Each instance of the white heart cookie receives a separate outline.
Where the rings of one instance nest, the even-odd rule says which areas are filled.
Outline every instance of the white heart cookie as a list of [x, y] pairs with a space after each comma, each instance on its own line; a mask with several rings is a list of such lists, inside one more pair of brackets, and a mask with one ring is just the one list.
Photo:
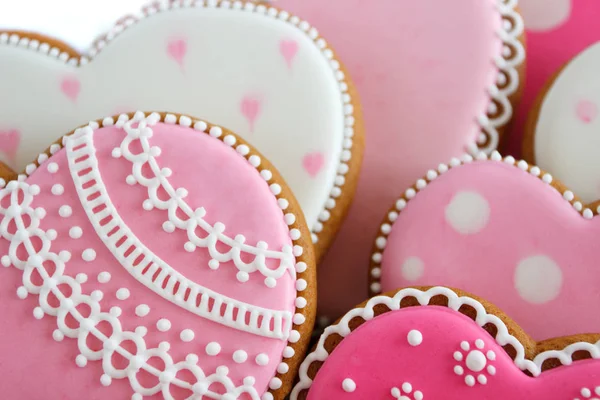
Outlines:
[[73, 57], [70, 53], [15, 34], [0, 35], [0, 93], [11, 93], [0, 102], [0, 135], [18, 131], [19, 144], [8, 149], [12, 152], [0, 159], [21, 170], [56, 134], [101, 116], [143, 109], [154, 109], [202, 116], [238, 132], [270, 159], [281, 172], [299, 200], [320, 253], [326, 249], [344, 215], [353, 191], [353, 180], [359, 167], [362, 147], [354, 136], [360, 134], [351, 88], [342, 68], [324, 39], [306, 22], [269, 6], [237, 1], [182, 1], [149, 6], [140, 15], [123, 20], [84, 57]]

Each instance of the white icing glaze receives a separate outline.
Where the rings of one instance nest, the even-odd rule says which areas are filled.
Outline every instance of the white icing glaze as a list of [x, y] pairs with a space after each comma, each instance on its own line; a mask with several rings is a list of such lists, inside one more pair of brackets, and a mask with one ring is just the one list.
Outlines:
[[[517, 290], [523, 298], [532, 297], [528, 300], [540, 303], [548, 301], [557, 296], [562, 282], [562, 274], [559, 268], [552, 265], [553, 260], [547, 260], [542, 256], [536, 256], [531, 259], [523, 259], [524, 268], [517, 268], [521, 275], [515, 274], [515, 282]], [[369, 289], [372, 294], [381, 294], [381, 286], [380, 282], [382, 255], [387, 244], [387, 237], [391, 231], [391, 227], [410, 199], [406, 193], [395, 203], [395, 210], [390, 211], [380, 227], [380, 233], [375, 242], [376, 249], [371, 256], [370, 282]], [[478, 160], [487, 160], [502, 161], [536, 177], [550, 186], [554, 179], [549, 173], [542, 173], [539, 167], [529, 164], [523, 160], [516, 161], [512, 156], [503, 157], [495, 151], [488, 155], [482, 152], [474, 156]], [[457, 230], [461, 233], [468, 234], [473, 230], [479, 229], [486, 223], [489, 216], [489, 207], [484, 199], [478, 199], [469, 202], [471, 206], [475, 205], [476, 218], [468, 218], [469, 221], [460, 220], [461, 228], [469, 227], [463, 231]], [[467, 155], [460, 159], [454, 158], [447, 164], [440, 164], [437, 169], [428, 171], [426, 180], [422, 180], [419, 189], [412, 189], [415, 193], [409, 197], [413, 198], [421, 190], [448, 170], [473, 161], [473, 156]], [[406, 259], [402, 266], [403, 277], [409, 281], [414, 281], [421, 277], [426, 267], [421, 259], [417, 257], [411, 257]], [[569, 190], [564, 190], [561, 195], [585, 219], [590, 219], [599, 214], [600, 206], [594, 210], [584, 207], [582, 203], [575, 200], [573, 192]], [[544, 275], [544, 282], [547, 278], [550, 284], [544, 286], [544, 291], [537, 292], [539, 288], [519, 284], [532, 275]], [[446, 210], [446, 218], [448, 218], [448, 210]]]
[[[343, 338], [351, 334], [350, 321], [358, 316], [366, 321], [375, 318], [375, 306], [384, 305], [392, 311], [401, 309], [401, 301], [406, 298], [415, 298], [421, 306], [429, 305], [433, 298], [441, 295], [448, 299], [448, 308], [457, 312], [462, 306], [468, 306], [475, 310], [475, 323], [481, 327], [490, 324], [495, 325], [497, 332], [494, 339], [501, 346], [511, 345], [515, 351], [513, 362], [519, 369], [529, 372], [534, 377], [541, 375], [543, 362], [554, 358], [562, 365], [570, 365], [573, 361], [573, 355], [580, 351], [586, 352], [594, 359], [600, 359], [600, 341], [595, 343], [577, 342], [570, 345], [561, 350], [553, 350], [540, 353], [532, 360], [526, 358], [524, 345], [515, 337], [510, 334], [508, 328], [500, 318], [487, 312], [484, 306], [476, 300], [470, 297], [458, 295], [450, 289], [443, 287], [434, 287], [426, 291], [410, 288], [400, 290], [392, 297], [382, 295], [370, 298], [364, 307], [354, 309], [345, 314], [337, 324], [327, 327], [321, 336], [315, 348], [305, 359], [300, 368], [299, 374], [300, 380], [293, 390], [290, 399], [296, 400], [301, 392], [310, 388], [313, 380], [308, 376], [308, 370], [313, 362], [323, 362], [330, 356], [324, 345], [329, 336], [338, 335]], [[483, 354], [484, 346], [483, 341], [478, 340], [472, 344], [465, 342], [457, 344], [458, 350], [454, 355], [454, 361], [464, 361], [468, 356], [468, 352], [473, 348]], [[496, 359], [494, 352], [486, 352], [485, 357], [487, 375], [493, 376], [496, 372], [494, 368], [488, 369], [490, 364]], [[486, 383], [488, 378], [484, 374], [480, 373], [485, 378], [480, 380], [469, 374], [470, 378], [465, 377], [465, 383], [470, 386]], [[469, 362], [470, 366], [479, 368], [482, 364], [481, 357], [476, 356], [477, 360]], [[465, 375], [465, 368], [459, 365], [454, 371], [457, 375]]]
[[[316, 240], [342, 192], [352, 153], [355, 118], [346, 78], [326, 41], [307, 23], [285, 12], [263, 5], [246, 5], [238, 1], [179, 0], [158, 5], [152, 4], [136, 15], [124, 19], [81, 58], [72, 58], [66, 53], [34, 40], [6, 34], [0, 35], [0, 57], [3, 74], [0, 78], [0, 91], [13, 94], [12, 104], [27, 104], [27, 110], [41, 118], [15, 119], [14, 111], [0, 111], [0, 120], [11, 126], [17, 126], [25, 142], [16, 157], [19, 168], [51, 139], [38, 133], [66, 131], [83, 121], [114, 113], [117, 106], [138, 109], [173, 109], [193, 115], [201, 114], [210, 120], [223, 123], [251, 141], [275, 164], [296, 194]], [[149, 68], [141, 68], [134, 74], [122, 74], [131, 68], [129, 60], [142, 60]], [[91, 88], [101, 81], [112, 82], [111, 88], [101, 95]], [[37, 88], [35, 97], [20, 89], [25, 85]], [[208, 41], [195, 39], [205, 37], [206, 30], [212, 32]], [[159, 75], [173, 78], [158, 81], [151, 78]], [[59, 75], [49, 81], [48, 72]], [[3, 81], [2, 76], [12, 77]], [[243, 145], [238, 151], [244, 153]]]
[[549, 171], [579, 195], [585, 202], [590, 203], [600, 199], [600, 160], [596, 152], [600, 144], [600, 79], [598, 75], [600, 68], [600, 43], [596, 43], [580, 54], [565, 67], [546, 94], [540, 109], [534, 135], [534, 150], [535, 162], [542, 168]]

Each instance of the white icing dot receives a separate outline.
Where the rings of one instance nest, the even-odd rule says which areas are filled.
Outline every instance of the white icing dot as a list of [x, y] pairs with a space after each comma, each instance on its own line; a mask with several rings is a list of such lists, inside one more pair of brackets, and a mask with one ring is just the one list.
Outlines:
[[81, 238], [83, 233], [82, 228], [78, 226], [73, 226], [69, 231], [69, 236], [73, 239], [77, 239]]
[[288, 346], [287, 346], [282, 353], [284, 358], [290, 358], [294, 356], [295, 352], [295, 351], [292, 347]]
[[48, 172], [53, 174], [57, 172], [58, 172], [59, 168], [57, 163], [53, 162], [52, 162], [48, 164], [47, 168]]
[[150, 307], [148, 305], [144, 304], [141, 304], [136, 307], [135, 312], [138, 317], [144, 317], [148, 315], [150, 311]]
[[164, 231], [168, 233], [172, 233], [174, 232], [176, 228], [174, 224], [171, 221], [167, 221], [163, 223], [162, 227]]
[[243, 350], [238, 350], [233, 353], [233, 360], [237, 363], [243, 363], [247, 360], [248, 356], [246, 352]]
[[59, 209], [59, 214], [61, 217], [66, 218], [70, 217], [72, 214], [72, 209], [70, 206], [66, 205], [62, 205]]
[[164, 318], [158, 321], [156, 325], [158, 330], [162, 332], [166, 332], [171, 329], [171, 323], [168, 319], [164, 319]]
[[77, 366], [81, 368], [85, 367], [87, 364], [87, 359], [84, 355], [80, 354], [76, 357], [75, 361]]
[[562, 286], [563, 276], [561, 268], [550, 257], [543, 255], [536, 255], [524, 259], [519, 262], [515, 270], [514, 279], [515, 288], [522, 299], [534, 304], [542, 304], [551, 301], [558, 297]]
[[472, 350], [467, 356], [465, 361], [467, 366], [470, 370], [474, 372], [478, 372], [482, 371], [485, 367], [487, 362], [485, 355], [481, 351], [477, 350]]
[[[128, 299], [130, 295], [130, 291], [126, 288], [121, 288], [116, 291], [116, 298], [119, 300], [124, 300]], [[137, 314], [137, 309], [136, 312]]]
[[403, 278], [410, 282], [414, 282], [421, 278], [424, 272], [424, 263], [420, 258], [416, 257], [408, 257], [402, 265], [402, 274]]
[[352, 379], [348, 378], [345, 378], [342, 383], [342, 387], [344, 391], [350, 393], [355, 391], [356, 389], [356, 384]]
[[23, 299], [27, 298], [28, 294], [28, 293], [27, 289], [23, 286], [20, 286], [17, 290], [17, 294], [18, 298]]
[[52, 194], [53, 194], [57, 196], [61, 195], [64, 193], [64, 189], [63, 185], [59, 184], [54, 184], [51, 189]]
[[420, 331], [416, 330], [412, 330], [408, 333], [407, 338], [407, 340], [410, 345], [414, 347], [418, 346], [422, 343], [423, 339], [422, 333]]
[[103, 292], [100, 290], [94, 290], [91, 294], [92, 299], [93, 299], [98, 302], [102, 300], [103, 296]]
[[12, 263], [10, 257], [6, 255], [1, 257], [0, 262], [4, 267], [10, 267], [11, 263]]
[[195, 335], [195, 333], [190, 329], [184, 329], [180, 334], [180, 339], [184, 342], [190, 342], [194, 339]]
[[83, 273], [78, 273], [76, 276], [76, 281], [79, 283], [85, 283], [88, 279], [88, 278], [87, 274]]
[[255, 360], [258, 365], [262, 366], [266, 366], [269, 362], [269, 357], [268, 355], [264, 353], [261, 353], [257, 355]]
[[472, 191], [459, 191], [454, 196], [448, 205], [445, 210], [445, 217], [448, 224], [459, 233], [465, 235], [479, 233], [488, 223], [490, 215], [490, 206], [488, 202], [483, 196], [476, 192]]
[[99, 273], [97, 279], [99, 283], [107, 283], [109, 282], [111, 278], [111, 274], [108, 272], [104, 271], [104, 272]]
[[119, 317], [122, 313], [122, 309], [121, 308], [117, 306], [114, 306], [110, 308], [110, 314], [115, 317]]
[[64, 334], [58, 329], [57, 329], [53, 331], [53, 335], [52, 335], [54, 340], [58, 342], [61, 342], [64, 338]]
[[94, 249], [88, 248], [82, 252], [82, 257], [84, 261], [91, 262], [95, 260], [96, 258], [96, 253]]
[[273, 378], [272, 378], [269, 384], [269, 387], [274, 390], [281, 388], [282, 384], [282, 380], [276, 377], [275, 377]]
[[44, 312], [41, 307], [35, 307], [33, 311], [34, 318], [38, 319], [38, 320], [43, 318], [44, 316]]
[[134, 393], [131, 398], [131, 400], [143, 400], [143, 395], [139, 393]]
[[103, 374], [100, 379], [101, 384], [104, 386], [110, 386], [110, 385], [112, 382], [112, 378], [109, 376], [105, 374]]
[[221, 350], [221, 347], [219, 343], [215, 342], [211, 342], [209, 343], [208, 343], [205, 349], [207, 355], [211, 356], [215, 356], [219, 354]]

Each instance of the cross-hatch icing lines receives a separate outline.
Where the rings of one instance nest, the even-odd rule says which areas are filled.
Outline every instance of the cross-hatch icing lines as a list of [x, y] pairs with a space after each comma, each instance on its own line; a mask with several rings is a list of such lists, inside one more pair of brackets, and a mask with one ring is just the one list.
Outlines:
[[[242, 386], [236, 386], [228, 375], [230, 370], [224, 366], [217, 367], [215, 373], [207, 376], [198, 363], [198, 356], [191, 354], [177, 363], [171, 356], [169, 343], [161, 342], [156, 348], [148, 347], [142, 332], [124, 330], [118, 317], [111, 313], [103, 312], [98, 297], [83, 293], [81, 284], [74, 278], [65, 273], [69, 257], [68, 251], [52, 252], [52, 245], [56, 235], [40, 228], [40, 223], [46, 214], [43, 208], [32, 208], [34, 197], [40, 193], [38, 185], [30, 185], [24, 182], [12, 181], [0, 193], [0, 237], [10, 242], [9, 254], [2, 257], [2, 264], [6, 267], [13, 266], [23, 272], [23, 286], [29, 294], [38, 296], [39, 305], [33, 314], [38, 318], [48, 315], [56, 318], [58, 337], [67, 337], [75, 340], [80, 353], [75, 360], [78, 366], [85, 367], [89, 361], [101, 361], [103, 374], [100, 380], [104, 386], [110, 385], [113, 379], [128, 379], [132, 390], [139, 396], [151, 396], [161, 393], [165, 399], [174, 399], [170, 388], [177, 387], [189, 390], [197, 397], [212, 399], [236, 399], [245, 394], [252, 400], [259, 400], [260, 396], [254, 387], [255, 379], [250, 376], [244, 378]], [[137, 377], [143, 371], [156, 377], [158, 382], [154, 387], [144, 387]], [[102, 344], [100, 351], [88, 347], [90, 337], [96, 337]], [[165, 368], [157, 368], [146, 361], [152, 358], [161, 358]], [[122, 369], [115, 364], [117, 354], [129, 361], [127, 366]], [[90, 311], [87, 317], [81, 314], [77, 307], [84, 303]], [[34, 271], [43, 279], [41, 284], [34, 283], [31, 279]], [[127, 350], [122, 346], [123, 342], [133, 343], [135, 348]], [[98, 329], [99, 322], [109, 323], [110, 329]], [[58, 306], [51, 305], [49, 301], [50, 296], [58, 300]], [[189, 371], [185, 378], [177, 378], [181, 371]], [[54, 271], [50, 273], [45, 264], [55, 265]], [[41, 240], [41, 246], [34, 245], [33, 238]], [[72, 322], [66, 320], [76, 321], [76, 328]]]
[[229, 327], [264, 337], [287, 340], [292, 326], [292, 313], [285, 311], [273, 310], [251, 305], [225, 296], [188, 279], [147, 248], [135, 235], [122, 219], [109, 197], [98, 167], [95, 148], [93, 144], [93, 131], [90, 126], [79, 130], [66, 139], [65, 143], [70, 172], [81, 203], [98, 236], [120, 264], [124, 268], [141, 283], [151, 290], [180, 307], [200, 316]]
[[[168, 211], [168, 219], [163, 226], [166, 231], [182, 230], [187, 233], [188, 241], [184, 246], [185, 250], [192, 252], [197, 248], [205, 248], [211, 256], [210, 269], [217, 269], [220, 263], [232, 261], [238, 270], [237, 278], [241, 282], [247, 282], [251, 273], [260, 272], [265, 278], [265, 284], [270, 287], [274, 287], [277, 280], [287, 272], [295, 279], [295, 261], [292, 245], [285, 245], [281, 251], [269, 250], [267, 242], [259, 241], [255, 247], [245, 243], [246, 239], [243, 235], [236, 235], [234, 239], [225, 234], [225, 224], [218, 222], [212, 225], [204, 219], [206, 211], [202, 206], [193, 210], [184, 199], [188, 193], [185, 188], [174, 188], [167, 179], [172, 173], [171, 169], [160, 167], [157, 160], [161, 153], [161, 148], [150, 145], [150, 138], [154, 135], [151, 126], [155, 121], [150, 118], [146, 119], [139, 118], [125, 122], [120, 121], [116, 124], [123, 127], [126, 135], [120, 146], [113, 150], [113, 157], [122, 157], [132, 163], [132, 173], [127, 179], [130, 184], [140, 184], [148, 189], [148, 198], [142, 203], [145, 210], [159, 209]], [[142, 167], [149, 166], [153, 177], [148, 178], [142, 174]], [[269, 268], [265, 263], [269, 259], [279, 263], [276, 269]], [[217, 248], [217, 242], [225, 245], [229, 250], [221, 253]], [[249, 255], [253, 260], [247, 263], [242, 260], [241, 253]], [[140, 144], [141, 152], [132, 151], [132, 143]], [[167, 195], [167, 201], [158, 196], [159, 191]], [[202, 232], [200, 237], [197, 232]]]

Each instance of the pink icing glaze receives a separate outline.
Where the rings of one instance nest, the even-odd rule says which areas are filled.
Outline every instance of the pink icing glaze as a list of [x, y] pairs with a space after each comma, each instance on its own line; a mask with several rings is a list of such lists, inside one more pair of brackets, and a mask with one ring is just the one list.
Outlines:
[[[415, 391], [420, 391], [423, 399], [445, 399], [449, 400], [482, 399], [494, 400], [515, 399], [545, 400], [550, 399], [582, 399], [582, 389], [587, 388], [593, 395], [600, 372], [600, 360], [577, 361], [571, 365], [549, 370], [534, 378], [528, 376], [517, 367], [506, 353], [489, 334], [467, 317], [451, 309], [435, 306], [423, 307], [413, 307], [383, 314], [362, 325], [345, 338], [335, 349], [318, 372], [308, 395], [308, 400], [333, 399], [393, 399], [392, 388], [402, 389], [404, 382], [412, 386], [410, 394], [403, 393], [402, 400], [420, 399]], [[408, 343], [407, 336], [411, 330], [418, 330], [422, 335], [422, 343], [416, 347]], [[477, 379], [482, 374], [488, 382], [484, 385], [477, 382], [471, 387], [464, 382], [468, 374]], [[355, 392], [347, 392], [341, 387], [344, 379], [352, 379], [356, 385]], [[455, 366], [463, 367], [463, 376], [455, 374]], [[456, 361], [454, 354], [457, 350], [463, 357], [461, 361]], [[478, 340], [483, 341], [483, 352], [475, 345]], [[466, 351], [460, 345], [466, 340], [470, 349]], [[489, 366], [494, 367], [490, 375]], [[491, 351], [495, 357], [489, 357]]]
[[[491, 60], [500, 55], [502, 44], [496, 33], [501, 21], [492, 0], [467, 0], [460, 3], [436, 0], [414, 1], [380, 0], [374, 1], [356, 0], [302, 0], [280, 0], [277, 5], [311, 22], [336, 50], [356, 84], [361, 97], [367, 132], [365, 154], [357, 192], [348, 217], [320, 269], [320, 279], [328, 283], [319, 290], [319, 306], [322, 313], [336, 316], [366, 298], [365, 279], [371, 243], [366, 239], [376, 234], [380, 217], [398, 194], [397, 189], [410, 185], [428, 168], [463, 153], [465, 146], [475, 139], [480, 130], [476, 117], [486, 111], [489, 101], [485, 90], [495, 82], [496, 70]], [[343, 273], [346, 279], [337, 279]]]
[[454, 168], [433, 181], [408, 202], [393, 226], [383, 253], [381, 282], [383, 292], [410, 285], [443, 285], [459, 288], [484, 297], [501, 308], [537, 340], [578, 333], [600, 331], [599, 320], [590, 316], [595, 314], [599, 300], [600, 274], [597, 267], [600, 251], [596, 243], [600, 230], [600, 218], [586, 220], [555, 190], [537, 178], [513, 166], [494, 161], [481, 161]]
[[[554, 25], [550, 30], [529, 30], [526, 35], [528, 60], [526, 71], [525, 86], [522, 101], [515, 117], [514, 129], [511, 135], [509, 152], [519, 155], [525, 122], [537, 96], [551, 77], [565, 64], [592, 44], [600, 40], [600, 31], [597, 22], [600, 18], [600, 2], [593, 0], [573, 0], [570, 6], [570, 15], [560, 25]], [[532, 14], [538, 12], [544, 15], [548, 13], [547, 8], [553, 6], [545, 1], [533, 1], [540, 9], [531, 8], [528, 12]], [[565, 6], [558, 4], [554, 6], [561, 9]], [[525, 24], [528, 28], [527, 16], [525, 14]], [[530, 2], [533, 0], [524, 0]]]
[[[73, 277], [82, 272], [89, 277], [82, 287], [84, 294], [100, 289], [104, 296], [100, 303], [105, 312], [115, 305], [122, 309], [120, 320], [124, 329], [133, 331], [139, 325], [149, 330], [145, 338], [148, 349], [163, 341], [171, 343], [170, 353], [175, 361], [183, 361], [188, 354], [198, 354], [200, 365], [206, 375], [213, 374], [218, 366], [229, 366], [229, 376], [238, 387], [244, 377], [254, 376], [259, 395], [263, 393], [281, 360], [286, 341], [239, 331], [195, 315], [162, 298], [140, 283], [118, 263], [96, 234], [79, 201], [69, 171], [65, 148], [53, 156], [27, 179], [27, 183], [40, 185], [41, 192], [34, 200], [34, 207], [43, 207], [47, 214], [40, 225], [43, 230], [56, 229], [59, 238], [52, 242], [53, 251], [68, 250], [73, 254], [64, 272]], [[159, 123], [149, 143], [162, 149], [158, 160], [162, 167], [168, 166], [174, 172], [169, 179], [173, 187], [188, 189], [186, 200], [193, 208], [203, 206], [207, 213], [205, 219], [212, 224], [219, 221], [225, 224], [228, 235], [244, 234], [248, 244], [254, 245], [260, 240], [266, 241], [273, 250], [291, 244], [288, 227], [278, 206], [266, 183], [252, 166], [232, 148], [206, 134], [187, 128]], [[52, 339], [57, 319], [46, 315], [42, 320], [35, 320], [31, 312], [38, 303], [38, 296], [31, 295], [20, 301], [15, 293], [22, 284], [22, 272], [11, 267], [0, 269], [0, 313], [4, 327], [0, 332], [0, 349], [4, 362], [0, 364], [0, 391], [5, 397], [35, 399], [87, 399], [130, 398], [133, 392], [127, 379], [114, 379], [109, 387], [100, 386], [101, 362], [90, 361], [84, 369], [74, 364], [78, 351], [75, 340], [66, 338], [60, 344]], [[204, 248], [188, 253], [182, 247], [188, 239], [182, 230], [167, 234], [162, 228], [168, 213], [157, 209], [146, 211], [141, 207], [148, 191], [140, 185], [127, 185], [125, 177], [131, 173], [131, 163], [123, 158], [114, 159], [110, 153], [125, 137], [123, 130], [110, 127], [94, 131], [99, 168], [111, 200], [126, 223], [148, 248], [189, 279], [226, 296], [257, 306], [294, 313], [295, 281], [288, 272], [277, 281], [277, 287], [267, 288], [260, 273], [251, 274], [248, 283], [239, 283], [236, 278], [237, 269], [232, 262], [222, 263], [216, 272], [208, 268], [210, 257]], [[208, 356], [204, 349], [209, 342], [218, 342], [222, 349], [218, 356]], [[84, 262], [81, 251], [93, 247], [97, 255], [95, 262]], [[231, 360], [235, 350], [247, 351], [248, 360], [240, 364]], [[157, 321], [163, 317], [172, 323], [167, 333], [157, 330]], [[185, 328], [195, 332], [195, 338], [186, 344], [179, 335]], [[68, 219], [58, 216], [61, 205], [71, 205], [73, 213]], [[68, 230], [75, 226], [83, 228], [83, 238], [71, 239]], [[136, 316], [135, 309], [140, 304], [149, 305], [150, 313], [144, 317]], [[116, 293], [119, 288], [127, 288], [131, 295], [127, 300], [117, 300]], [[268, 355], [269, 360], [266, 366], [258, 366], [254, 359], [261, 353]], [[97, 275], [105, 270], [111, 274], [109, 283], [99, 283]], [[172, 389], [171, 393], [179, 399], [191, 396], [189, 391]], [[64, 195], [50, 194], [54, 184], [64, 185]], [[0, 254], [7, 254], [8, 242], [0, 237]], [[148, 375], [140, 380], [151, 386], [158, 382]], [[51, 163], [58, 164], [58, 172], [50, 173], [47, 166]], [[210, 388], [218, 392], [224, 388], [214, 383]], [[159, 394], [149, 398], [164, 398]], [[250, 399], [245, 393], [240, 399]]]

